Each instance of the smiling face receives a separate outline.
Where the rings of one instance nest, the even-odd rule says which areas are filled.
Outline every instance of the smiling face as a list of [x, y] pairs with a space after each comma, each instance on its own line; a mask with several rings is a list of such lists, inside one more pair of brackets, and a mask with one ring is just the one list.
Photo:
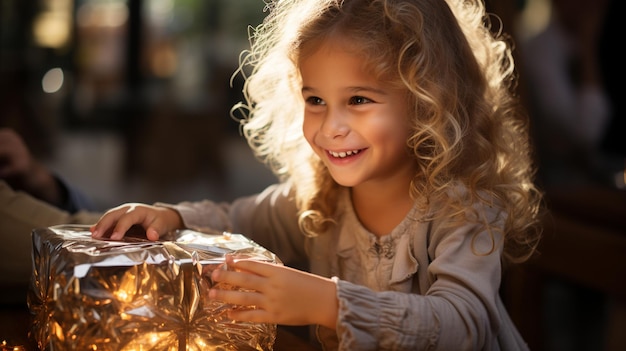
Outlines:
[[342, 186], [369, 189], [385, 189], [392, 181], [393, 186], [404, 185], [408, 186], [416, 171], [416, 163], [409, 155], [406, 144], [410, 131], [408, 120], [406, 92], [386, 85], [366, 70], [360, 56], [347, 50], [343, 41], [326, 41], [299, 62], [303, 86], [302, 93], [305, 103], [303, 133], [309, 144], [325, 164], [334, 180]]

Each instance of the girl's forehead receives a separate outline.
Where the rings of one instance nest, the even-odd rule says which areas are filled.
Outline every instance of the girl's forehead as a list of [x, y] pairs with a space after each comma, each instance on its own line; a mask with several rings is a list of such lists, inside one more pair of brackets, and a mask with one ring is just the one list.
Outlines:
[[323, 55], [334, 56], [340, 55], [354, 58], [353, 62], [363, 71], [375, 77], [386, 84], [394, 84], [398, 83], [398, 75], [391, 69], [394, 65], [389, 62], [391, 56], [384, 53], [373, 53], [369, 51], [371, 47], [365, 45], [361, 45], [356, 41], [344, 35], [334, 35], [310, 41], [301, 45], [298, 60], [298, 68], [300, 68], [310, 57]]
[[338, 52], [346, 53], [352, 55], [361, 56], [362, 51], [354, 42], [354, 41], [344, 35], [327, 35], [327, 36], [306, 42], [300, 45], [299, 60], [301, 62], [311, 56], [319, 52], [325, 52], [329, 53]]
[[356, 70], [362, 73], [371, 73], [364, 56], [360, 54], [350, 45], [344, 45], [342, 41], [332, 40], [325, 40], [317, 43], [301, 53], [298, 67], [301, 71], [305, 66], [314, 67], [323, 64], [332, 67], [342, 66], [351, 70]]

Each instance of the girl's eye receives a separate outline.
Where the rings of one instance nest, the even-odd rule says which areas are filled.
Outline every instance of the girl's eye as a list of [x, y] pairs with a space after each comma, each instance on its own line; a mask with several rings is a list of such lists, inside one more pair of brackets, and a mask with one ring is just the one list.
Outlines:
[[373, 101], [363, 96], [355, 96], [350, 98], [350, 104], [356, 105], [369, 103]]
[[321, 98], [314, 96], [313, 96], [306, 98], [306, 100], [305, 100], [307, 104], [316, 105], [323, 105], [324, 103], [324, 102]]

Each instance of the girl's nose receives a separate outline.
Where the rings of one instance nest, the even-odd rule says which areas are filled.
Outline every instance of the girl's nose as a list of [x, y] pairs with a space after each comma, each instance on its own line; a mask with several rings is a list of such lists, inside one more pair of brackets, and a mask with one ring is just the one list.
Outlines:
[[321, 126], [321, 131], [324, 136], [328, 138], [333, 138], [344, 137], [348, 134], [350, 130], [349, 126], [347, 122], [347, 116], [344, 110], [338, 109], [328, 109], [328, 111]]

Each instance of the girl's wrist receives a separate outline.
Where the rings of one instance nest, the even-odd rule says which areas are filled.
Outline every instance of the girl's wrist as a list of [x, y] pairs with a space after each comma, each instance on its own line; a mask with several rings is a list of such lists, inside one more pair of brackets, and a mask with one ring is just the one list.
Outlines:
[[337, 284], [338, 278], [334, 277], [330, 279], [324, 278], [324, 285], [320, 291], [321, 302], [318, 307], [319, 315], [319, 320], [317, 324], [333, 329], [336, 329], [339, 305], [337, 298]]

